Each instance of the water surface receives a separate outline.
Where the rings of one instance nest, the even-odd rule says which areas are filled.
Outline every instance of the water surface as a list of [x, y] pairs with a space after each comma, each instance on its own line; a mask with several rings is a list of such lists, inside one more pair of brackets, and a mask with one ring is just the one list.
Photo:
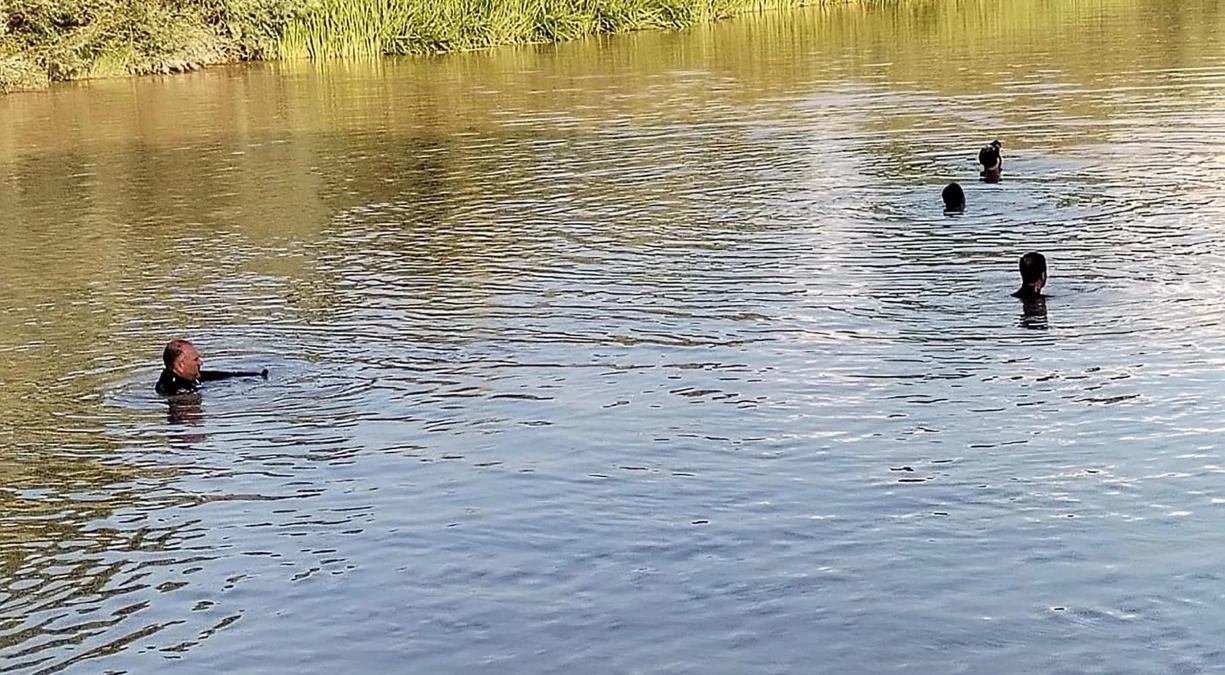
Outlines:
[[[828, 673], [1197, 673], [1222, 667], [1225, 434], [1225, 239], [1220, 140], [1225, 132], [1225, 19], [1213, 0], [973, 1], [799, 10], [669, 34], [647, 33], [564, 45], [353, 65], [263, 64], [170, 77], [95, 81], [0, 100], [0, 670], [7, 672]], [[162, 344], [180, 334], [197, 342], [211, 367], [269, 367], [270, 382], [225, 381], [174, 407], [152, 393]], [[1044, 250], [1052, 267], [1045, 313], [1027, 313], [1013, 298], [1017, 257]], [[1005, 182], [976, 183], [975, 150], [996, 136], [1005, 142]], [[943, 217], [938, 192], [949, 179], [967, 187], [965, 215]]]

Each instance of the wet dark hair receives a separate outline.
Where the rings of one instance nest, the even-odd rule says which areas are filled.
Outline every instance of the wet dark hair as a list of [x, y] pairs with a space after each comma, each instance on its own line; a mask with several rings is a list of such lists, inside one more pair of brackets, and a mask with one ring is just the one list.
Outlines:
[[999, 140], [994, 140], [982, 148], [979, 153], [979, 161], [986, 170], [992, 169], [999, 161], [1002, 144]]
[[1046, 260], [1042, 253], [1034, 252], [1030, 252], [1021, 257], [1019, 265], [1019, 270], [1024, 284], [1029, 285], [1034, 284], [1040, 280], [1047, 270]]
[[946, 211], [962, 211], [965, 207], [965, 195], [963, 190], [958, 183], [952, 182], [945, 187], [942, 192], [942, 197]]
[[189, 341], [182, 339], [176, 339], [169, 342], [166, 346], [163, 353], [163, 361], [167, 369], [172, 369], [175, 363], [183, 351], [185, 347], [190, 347], [194, 346]]

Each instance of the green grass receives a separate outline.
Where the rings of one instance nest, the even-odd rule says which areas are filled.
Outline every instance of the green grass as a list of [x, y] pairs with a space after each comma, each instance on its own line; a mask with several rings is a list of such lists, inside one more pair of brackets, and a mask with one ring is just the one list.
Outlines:
[[609, 33], [658, 28], [677, 28], [747, 12], [805, 4], [800, 0], [312, 0], [307, 10], [288, 23], [277, 48], [281, 58], [346, 58], [478, 49], [494, 45], [564, 41], [598, 33]]
[[0, 0], [0, 90], [45, 86], [46, 82], [113, 75], [176, 72], [214, 63], [244, 59], [291, 58], [356, 58], [475, 49], [504, 44], [554, 42], [595, 34], [659, 28], [677, 28], [747, 12], [816, 3], [812, 0]]

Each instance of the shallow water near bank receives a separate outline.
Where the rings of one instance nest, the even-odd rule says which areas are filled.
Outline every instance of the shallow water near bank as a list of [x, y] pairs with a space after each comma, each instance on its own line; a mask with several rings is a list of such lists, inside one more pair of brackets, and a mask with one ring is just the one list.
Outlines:
[[[1225, 128], [1224, 18], [1210, 1], [979, 2], [839, 7], [741, 19], [691, 31], [372, 64], [258, 64], [173, 77], [95, 81], [0, 100], [0, 667], [7, 672], [881, 673], [1095, 673], [1208, 672], [1223, 664], [1219, 553], [1225, 543], [1225, 310], [1225, 203], [1218, 146]], [[195, 340], [210, 367], [270, 368], [270, 381], [226, 381], [172, 407], [152, 393], [161, 345], [178, 334]], [[1045, 315], [1027, 315], [1013, 297], [1018, 256], [1041, 249], [1052, 267]], [[977, 183], [975, 151], [992, 137], [1004, 140], [1004, 182]], [[951, 179], [967, 188], [967, 213], [942, 216], [939, 191]]]

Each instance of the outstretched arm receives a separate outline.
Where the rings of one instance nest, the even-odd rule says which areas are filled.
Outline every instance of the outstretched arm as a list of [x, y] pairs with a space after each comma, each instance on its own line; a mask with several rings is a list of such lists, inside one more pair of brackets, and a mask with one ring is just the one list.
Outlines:
[[267, 380], [268, 372], [267, 368], [257, 372], [231, 371], [201, 371], [199, 375], [199, 381], [202, 382], [221, 380], [236, 377], [261, 377]]

